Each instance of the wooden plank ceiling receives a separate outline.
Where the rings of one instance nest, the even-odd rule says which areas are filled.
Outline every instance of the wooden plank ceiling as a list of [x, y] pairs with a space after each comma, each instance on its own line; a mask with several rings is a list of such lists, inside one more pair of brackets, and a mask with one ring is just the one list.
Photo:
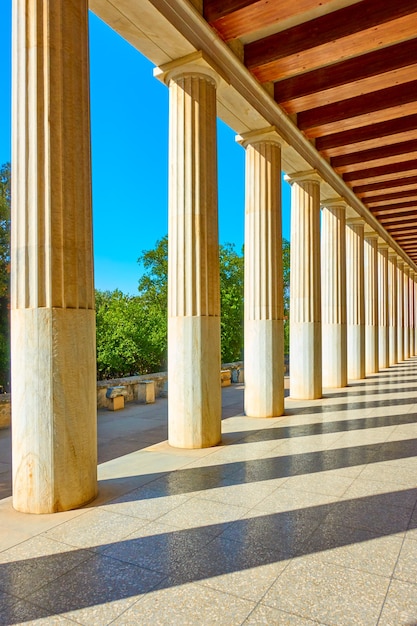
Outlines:
[[410, 257], [417, 263], [417, 0], [263, 0], [204, 0], [204, 17], [221, 38], [242, 54], [245, 65], [260, 83], [268, 83], [276, 101], [292, 118], [297, 125]]

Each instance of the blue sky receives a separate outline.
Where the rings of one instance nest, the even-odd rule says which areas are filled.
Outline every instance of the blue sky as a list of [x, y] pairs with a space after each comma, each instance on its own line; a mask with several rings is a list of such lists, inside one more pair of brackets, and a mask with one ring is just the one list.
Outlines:
[[[93, 196], [95, 275], [96, 287], [100, 289], [119, 289], [128, 293], [136, 293], [141, 270], [136, 260], [142, 251], [154, 247], [155, 241], [167, 233], [168, 151], [168, 89], [153, 77], [153, 65], [91, 13], [90, 15], [91, 111]], [[244, 149], [235, 142], [235, 133], [219, 120], [218, 127], [219, 212], [220, 243], [232, 242], [240, 251], [244, 236]], [[0, 55], [2, 72], [0, 99], [0, 164], [10, 160], [11, 76], [11, 0], [0, 0]], [[283, 235], [289, 239], [289, 186], [283, 183]]]

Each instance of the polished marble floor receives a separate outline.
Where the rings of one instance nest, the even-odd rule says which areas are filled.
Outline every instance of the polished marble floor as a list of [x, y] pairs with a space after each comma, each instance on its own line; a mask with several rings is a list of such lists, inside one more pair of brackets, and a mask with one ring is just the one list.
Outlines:
[[[321, 401], [286, 401], [286, 416], [274, 419], [251, 419], [242, 415], [243, 388], [237, 385], [223, 390], [223, 445], [203, 451], [175, 450], [166, 445], [166, 400], [160, 400], [150, 407], [131, 406], [119, 413], [99, 412], [100, 488], [98, 500], [81, 510], [54, 515], [30, 516], [12, 511], [10, 497], [0, 499], [0, 624], [149, 624], [186, 625], [239, 624], [416, 626], [417, 611], [417, 359], [411, 359], [343, 389], [327, 391]], [[0, 470], [3, 477], [3, 494], [7, 496], [9, 463], [6, 433], [0, 436]]]

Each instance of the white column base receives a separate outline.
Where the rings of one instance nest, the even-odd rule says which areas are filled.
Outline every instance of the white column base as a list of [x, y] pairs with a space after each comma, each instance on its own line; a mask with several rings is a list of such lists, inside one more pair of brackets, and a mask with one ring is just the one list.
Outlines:
[[247, 320], [245, 328], [245, 355], [249, 355], [245, 362], [245, 412], [247, 416], [263, 418], [281, 416], [284, 412], [284, 361], [283, 338], [283, 320]]
[[347, 352], [347, 330], [345, 324], [326, 324], [322, 323], [323, 358], [322, 361], [322, 386], [328, 388], [334, 388], [345, 387], [347, 384], [347, 362], [346, 358]]
[[298, 323], [291, 321], [290, 372], [290, 394], [293, 399], [317, 399], [322, 397], [322, 359], [321, 352], [322, 348], [321, 335], [321, 322], [306, 322]]
[[18, 511], [37, 514], [63, 511], [79, 507], [94, 499], [97, 493], [96, 376], [95, 331], [95, 312], [91, 310], [37, 308], [33, 309], [20, 309], [12, 311], [12, 376], [13, 396], [12, 413], [13, 427], [12, 434], [13, 456], [13, 506]]
[[357, 325], [348, 325], [347, 341], [348, 345], [348, 378], [352, 380], [359, 380], [365, 378], [365, 361], [364, 357], [365, 351], [365, 329], [364, 325], [355, 324]]
[[378, 327], [374, 326], [366, 326], [365, 329], [365, 359], [366, 363], [365, 368], [366, 374], [370, 374], [375, 373], [379, 371], [378, 344]]
[[169, 444], [175, 447], [192, 449], [216, 446], [221, 440], [221, 391], [220, 370], [221, 366], [220, 349], [220, 317], [199, 317], [173, 317], [168, 320], [168, 346], [169, 361], [168, 365], [169, 397], [168, 418]]
[[379, 344], [378, 350], [379, 370], [384, 369], [389, 367], [389, 327], [385, 326], [379, 326], [378, 332]]
[[398, 331], [396, 326], [390, 326], [389, 329], [389, 365], [395, 365], [398, 361], [397, 339]]

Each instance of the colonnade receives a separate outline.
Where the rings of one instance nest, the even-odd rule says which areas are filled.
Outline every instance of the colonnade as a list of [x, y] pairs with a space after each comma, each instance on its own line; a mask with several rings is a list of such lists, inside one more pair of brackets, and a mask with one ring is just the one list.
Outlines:
[[[46, 513], [79, 507], [95, 497], [97, 491], [95, 330], [92, 248], [87, 23], [87, 1], [47, 2], [23, 0], [14, 4], [14, 71], [12, 294], [13, 503], [19, 511]], [[291, 186], [291, 340], [290, 353], [291, 395], [295, 398], [319, 399], [323, 387], [343, 387], [349, 378], [358, 379], [416, 353], [417, 336], [414, 329], [417, 294], [415, 273], [359, 219], [346, 219], [346, 202], [340, 198], [320, 201], [320, 178], [316, 171], [290, 172], [287, 179]], [[218, 243], [216, 137], [216, 91], [221, 77], [203, 57], [194, 55], [159, 68], [159, 75], [170, 91], [169, 179], [168, 354], [169, 398], [169, 443], [180, 448], [199, 448], [217, 445], [221, 441], [220, 336], [220, 301]], [[275, 126], [243, 133], [238, 139], [246, 151], [245, 268], [245, 413], [256, 418], [278, 416], [284, 413], [283, 312], [281, 210], [281, 156], [286, 147]]]

